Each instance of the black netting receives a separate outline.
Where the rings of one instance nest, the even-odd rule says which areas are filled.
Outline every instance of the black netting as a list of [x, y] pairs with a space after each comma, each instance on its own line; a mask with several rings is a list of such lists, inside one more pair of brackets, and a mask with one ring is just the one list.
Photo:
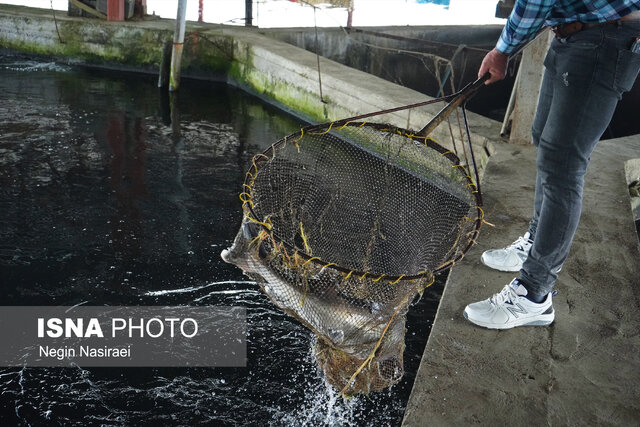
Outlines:
[[[473, 181], [456, 156], [428, 138], [414, 136], [408, 131], [382, 125], [351, 123], [340, 127], [329, 125], [311, 127], [279, 141], [263, 154], [256, 157], [245, 182], [244, 202], [245, 220], [232, 248], [222, 255], [257, 280], [274, 303], [309, 327], [318, 337], [316, 357], [330, 382], [349, 393], [379, 390], [401, 379], [405, 313], [414, 296], [432, 282], [434, 273], [451, 265], [463, 255], [477, 236], [482, 213]], [[357, 371], [354, 381], [348, 382]]]

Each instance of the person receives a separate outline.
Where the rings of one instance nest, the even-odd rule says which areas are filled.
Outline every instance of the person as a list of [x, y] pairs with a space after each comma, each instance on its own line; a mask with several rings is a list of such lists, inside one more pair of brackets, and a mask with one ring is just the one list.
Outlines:
[[516, 0], [514, 8], [494, 49], [485, 56], [478, 73], [479, 78], [490, 72], [486, 85], [504, 78], [509, 55], [530, 40], [545, 26], [551, 27], [555, 34], [544, 61], [545, 69], [531, 135], [537, 152], [537, 171], [532, 218], [527, 232], [507, 248], [485, 251], [480, 259], [486, 266], [503, 271], [519, 271], [519, 276], [490, 298], [467, 305], [463, 313], [465, 318], [476, 325], [492, 329], [507, 329], [520, 326], [549, 325], [555, 320], [552, 302], [553, 286], [568, 255], [581, 213], [584, 177], [593, 149], [606, 129], [622, 94], [631, 89], [640, 69], [640, 0]]

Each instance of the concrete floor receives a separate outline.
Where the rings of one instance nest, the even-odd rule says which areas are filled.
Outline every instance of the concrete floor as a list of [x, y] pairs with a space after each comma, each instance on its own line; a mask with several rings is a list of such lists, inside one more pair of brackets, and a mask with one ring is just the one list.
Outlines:
[[559, 292], [553, 301], [557, 320], [549, 327], [527, 327], [499, 332], [476, 327], [462, 317], [465, 304], [486, 298], [498, 291], [513, 278], [515, 274], [498, 272], [483, 266], [478, 258], [485, 249], [505, 247], [526, 231], [532, 207], [535, 172], [535, 148], [498, 144], [485, 172], [483, 189], [487, 220], [496, 226], [483, 228], [478, 243], [452, 271], [446, 286], [405, 414], [403, 426], [439, 425], [640, 425], [640, 254], [624, 172], [624, 161], [640, 156], [640, 135], [600, 142], [593, 155], [585, 187], [582, 219], [569, 257], [560, 275], [556, 288]]

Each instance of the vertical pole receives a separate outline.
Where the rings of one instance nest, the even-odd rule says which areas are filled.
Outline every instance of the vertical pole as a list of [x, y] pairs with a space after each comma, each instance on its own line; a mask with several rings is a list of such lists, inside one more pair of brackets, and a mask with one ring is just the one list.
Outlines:
[[181, 66], [181, 61], [185, 30], [186, 20], [186, 10], [187, 0], [179, 0], [176, 21], [176, 26], [174, 34], [171, 64], [170, 72], [169, 91], [174, 91], [179, 89]]
[[199, 0], [198, 17], [198, 22], [203, 22], [203, 0]]
[[172, 46], [172, 40], [166, 40], [163, 46], [162, 51], [161, 64], [160, 62], [159, 72], [158, 87], [163, 88], [169, 85], [170, 67], [171, 62]]
[[252, 9], [253, 1], [251, 0], [245, 0], [245, 26], [252, 26], [252, 17], [253, 13]]
[[312, 4], [314, 14], [314, 18], [315, 40], [315, 48], [317, 63], [318, 76], [320, 101], [326, 104], [327, 102], [323, 99], [322, 86], [321, 76], [320, 61], [320, 51], [318, 41], [318, 35], [316, 17], [316, 6]]
[[523, 50], [519, 71], [520, 77], [516, 86], [512, 89], [516, 91], [513, 107], [511, 129], [509, 140], [510, 143], [521, 144], [532, 144], [531, 129], [537, 107], [544, 71], [544, 59], [549, 45], [553, 39], [553, 32], [547, 31], [541, 34]]
[[348, 11], [347, 23], [346, 27], [349, 28], [353, 27], [352, 26], [353, 15], [354, 9], [354, 0], [350, 0], [349, 2]]
[[124, 21], [124, 0], [108, 0], [107, 5], [107, 21]]

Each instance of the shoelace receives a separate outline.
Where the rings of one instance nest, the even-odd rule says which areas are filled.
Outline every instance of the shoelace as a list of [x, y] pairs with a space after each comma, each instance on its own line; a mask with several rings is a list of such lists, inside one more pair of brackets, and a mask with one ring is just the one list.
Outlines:
[[512, 248], [519, 249], [517, 250], [525, 251], [525, 245], [531, 245], [531, 242], [527, 239], [526, 239], [522, 236], [520, 236], [517, 240], [510, 245], [507, 249]]
[[507, 285], [498, 293], [491, 297], [490, 301], [496, 305], [500, 305], [506, 302], [511, 302], [519, 296], [514, 289], [509, 285]]

